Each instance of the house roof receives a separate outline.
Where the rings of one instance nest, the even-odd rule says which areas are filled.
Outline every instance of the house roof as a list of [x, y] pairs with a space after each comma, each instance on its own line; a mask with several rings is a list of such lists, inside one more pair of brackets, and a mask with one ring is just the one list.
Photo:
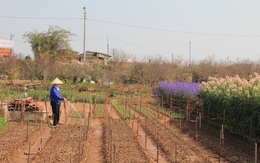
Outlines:
[[[98, 52], [88, 51], [86, 51], [86, 56], [93, 56], [99, 54], [109, 58], [113, 57], [111, 56], [110, 55]], [[82, 56], [80, 57], [83, 57], [83, 53], [82, 53], [78, 55]]]

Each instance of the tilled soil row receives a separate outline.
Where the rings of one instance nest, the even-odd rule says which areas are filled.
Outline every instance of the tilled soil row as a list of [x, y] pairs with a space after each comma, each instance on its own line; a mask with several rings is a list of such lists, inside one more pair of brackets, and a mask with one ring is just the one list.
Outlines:
[[[225, 135], [225, 141], [222, 148], [221, 153], [221, 157], [225, 158], [228, 162], [232, 163], [247, 162], [254, 162], [254, 146], [249, 144], [249, 142], [240, 140], [228, 135]], [[216, 153], [220, 153], [219, 137], [219, 133], [220, 131], [215, 128], [213, 128], [204, 124], [204, 125], [201, 130], [198, 131], [199, 135], [198, 141], [200, 145], [206, 148], [211, 150]], [[182, 130], [187, 133], [191, 137], [195, 139], [196, 132], [194, 123], [190, 123], [186, 124], [183, 124]]]
[[43, 151], [36, 157], [35, 158], [33, 162], [41, 163], [42, 162], [79, 162], [83, 154], [83, 148], [85, 141], [84, 127], [81, 126], [83, 126], [80, 122], [80, 118], [72, 118], [68, 124], [59, 127], [52, 138], [48, 141]]
[[38, 130], [39, 129], [39, 125], [29, 123], [28, 128], [27, 127], [27, 123], [22, 123], [24, 122], [18, 123], [10, 122], [9, 126], [11, 124], [12, 124], [7, 130], [2, 133], [0, 133], [0, 162], [11, 162], [14, 157], [16, 151], [20, 146], [25, 144], [27, 139], [27, 130], [28, 132], [28, 137]]
[[140, 122], [140, 123], [142, 127], [152, 138], [155, 144], [158, 144], [160, 149], [166, 156], [168, 161], [171, 162], [175, 161], [176, 162], [213, 162], [217, 160], [215, 159], [211, 159], [211, 157], [216, 157], [214, 156], [213, 156], [209, 153], [205, 154], [190, 144], [185, 141], [187, 140], [182, 139], [180, 135], [176, 133], [178, 131], [176, 130], [174, 131], [171, 127], [167, 127], [161, 123], [159, 122], [164, 121], [162, 117], [158, 115], [159, 119], [157, 118], [149, 118], [145, 115], [139, 110], [135, 110], [140, 116], [144, 117]]
[[135, 136], [132, 131], [126, 124], [123, 120], [119, 119], [112, 119], [111, 117], [110, 122], [106, 123], [104, 129], [105, 139], [104, 152], [106, 162], [136, 162], [141, 163], [150, 162], [144, 151], [138, 143], [138, 142]]
[[148, 119], [146, 120], [141, 120], [140, 124], [144, 129], [147, 133], [151, 135], [155, 143], [159, 143], [159, 145], [161, 149], [165, 154], [169, 162], [180, 162], [182, 163], [187, 162], [199, 163], [203, 162], [205, 163], [212, 162], [208, 156], [209, 155], [205, 155], [200, 151], [199, 151], [194, 147], [191, 146], [178, 136], [170, 129], [160, 124], [155, 122]]
[[[182, 136], [178, 134], [176, 134], [180, 132], [178, 130], [174, 130], [169, 126], [163, 124], [160, 122], [165, 122], [165, 117], [161, 115], [156, 116], [161, 118], [149, 118], [143, 113], [140, 110], [130, 107], [130, 109], [135, 111], [139, 116], [139, 122], [144, 131], [151, 136], [155, 144], [158, 144], [160, 151], [162, 151], [166, 157], [169, 163], [170, 162], [204, 162], [204, 163], [217, 161], [215, 157], [217, 156], [210, 153], [204, 153], [193, 145], [190, 144], [180, 137]], [[155, 113], [156, 113], [155, 110], [149, 110]]]

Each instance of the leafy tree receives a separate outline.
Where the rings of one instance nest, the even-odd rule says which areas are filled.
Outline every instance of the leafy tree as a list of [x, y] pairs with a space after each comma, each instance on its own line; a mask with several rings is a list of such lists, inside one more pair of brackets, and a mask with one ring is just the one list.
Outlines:
[[57, 52], [65, 50], [70, 50], [71, 48], [69, 43], [70, 39], [70, 37], [74, 35], [71, 32], [57, 26], [50, 26], [47, 32], [38, 32], [37, 30], [32, 32], [26, 32], [23, 36], [23, 38], [27, 39], [27, 41], [31, 44], [32, 50], [33, 50], [35, 59], [37, 59], [43, 54], [49, 54], [52, 58], [56, 58], [58, 53]]

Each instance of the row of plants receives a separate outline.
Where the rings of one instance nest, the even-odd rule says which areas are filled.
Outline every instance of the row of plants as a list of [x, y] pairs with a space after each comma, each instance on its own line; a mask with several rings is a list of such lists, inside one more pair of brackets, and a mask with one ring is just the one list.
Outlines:
[[[170, 111], [170, 109], [169, 108], [161, 107], [151, 106], [152, 109], [157, 110], [162, 113], [168, 115], [169, 115]], [[175, 119], [184, 118], [184, 115], [176, 112], [171, 111], [171, 115], [172, 119]]]
[[124, 119], [134, 119], [135, 118], [134, 113], [133, 115], [131, 111], [130, 113], [130, 110], [125, 107], [125, 105], [120, 104], [116, 103], [118, 104], [112, 104], [112, 105], [118, 112], [122, 117]]
[[[133, 105], [131, 105], [132, 109], [133, 107], [134, 109], [139, 111], [145, 115], [146, 117], [151, 118], [156, 118], [157, 115], [153, 112], [149, 110], [149, 109], [145, 107], [140, 107], [142, 108], [138, 107], [137, 107]], [[161, 118], [162, 117], [160, 114], [158, 118]]]
[[214, 118], [216, 122], [220, 124], [224, 124], [225, 128], [234, 133], [238, 133], [247, 137], [256, 139], [260, 139], [260, 82], [260, 74], [255, 73], [247, 79], [241, 78], [239, 76], [220, 78], [210, 77], [207, 82], [202, 82], [200, 88], [201, 86], [201, 96], [204, 102], [204, 113], [209, 115], [209, 117]]
[[96, 104], [95, 109], [94, 111], [97, 118], [104, 118], [105, 116], [105, 111], [104, 104]]
[[[61, 92], [62, 96], [66, 98], [72, 102], [77, 102], [94, 103], [104, 103], [105, 99], [105, 94], [103, 93], [97, 93], [83, 92], [79, 92], [76, 90], [61, 90]], [[49, 95], [49, 91], [43, 90], [33, 90], [29, 92], [28, 91], [28, 96], [32, 97], [34, 99], [38, 100], [43, 101], [47, 99], [48, 99]]]

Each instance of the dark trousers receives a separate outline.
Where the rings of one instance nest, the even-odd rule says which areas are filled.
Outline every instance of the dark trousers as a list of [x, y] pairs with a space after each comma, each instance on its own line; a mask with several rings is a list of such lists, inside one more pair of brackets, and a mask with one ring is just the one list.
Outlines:
[[55, 125], [59, 124], [60, 116], [60, 105], [57, 105], [55, 102], [51, 101], [51, 104], [53, 116], [53, 126], [57, 126]]

